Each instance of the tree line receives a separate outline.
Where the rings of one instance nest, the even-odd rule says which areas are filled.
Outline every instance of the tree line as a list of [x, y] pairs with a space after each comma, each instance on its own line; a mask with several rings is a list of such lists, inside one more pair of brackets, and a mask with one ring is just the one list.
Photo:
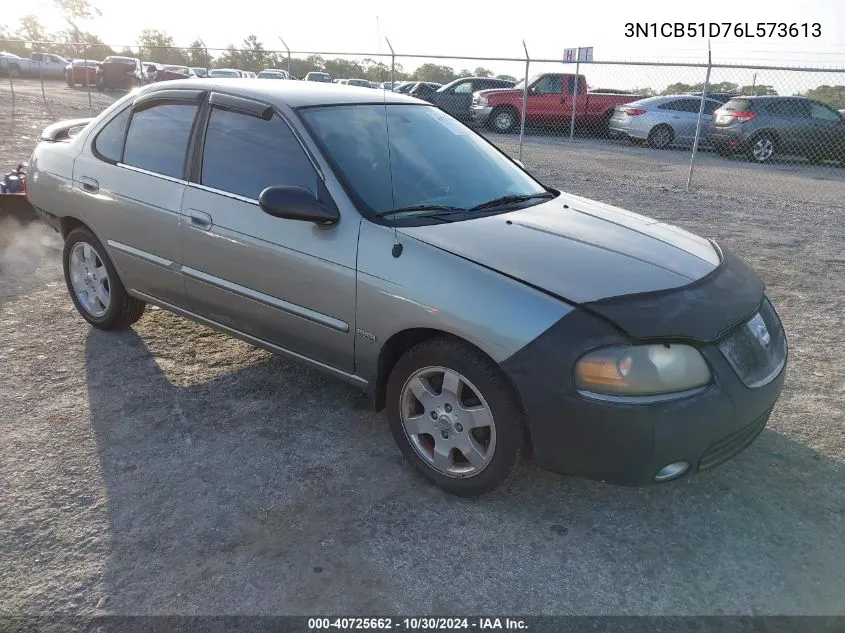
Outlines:
[[[311, 71], [323, 71], [335, 78], [359, 78], [377, 82], [391, 81], [391, 66], [382, 59], [365, 58], [361, 60], [350, 60], [341, 58], [327, 59], [319, 55], [310, 55], [304, 58], [292, 57], [289, 65], [286, 53], [267, 49], [255, 35], [249, 35], [238, 45], [230, 44], [224, 49], [209, 50], [201, 40], [196, 39], [187, 47], [177, 47], [172, 36], [158, 29], [145, 29], [139, 34], [136, 45], [116, 49], [106, 44], [96, 35], [83, 29], [78, 25], [101, 12], [88, 0], [53, 0], [68, 28], [50, 34], [34, 14], [22, 18], [16, 31], [12, 32], [5, 26], [0, 25], [0, 40], [4, 51], [27, 57], [30, 51], [23, 42], [13, 40], [52, 42], [38, 47], [41, 52], [55, 53], [69, 58], [87, 58], [100, 60], [110, 55], [139, 57], [144, 61], [196, 67], [228, 67], [257, 72], [267, 68], [289, 69], [294, 76], [301, 77]], [[458, 78], [471, 76], [492, 77], [516, 81], [515, 77], [494, 72], [484, 67], [457, 70], [450, 66], [427, 62], [413, 70], [405, 70], [400, 63], [395, 63], [394, 79], [437, 82], [443, 84]], [[845, 109], [845, 85], [822, 85], [798, 94], [818, 100], [838, 109]], [[775, 87], [765, 84], [740, 85], [732, 82], [724, 81], [710, 85], [710, 92], [738, 93], [745, 95], [777, 95]], [[635, 88], [632, 92], [646, 96], [664, 95], [703, 91], [704, 83], [690, 84], [676, 82], [659, 91], [650, 87]]]

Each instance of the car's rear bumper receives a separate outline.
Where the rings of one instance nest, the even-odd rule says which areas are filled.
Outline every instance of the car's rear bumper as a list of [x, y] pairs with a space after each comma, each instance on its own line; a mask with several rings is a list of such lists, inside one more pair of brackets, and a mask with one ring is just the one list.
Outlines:
[[708, 135], [709, 142], [718, 149], [739, 151], [743, 149], [750, 135], [750, 133], [736, 125], [734, 126], [718, 127], [712, 126]]
[[609, 122], [609, 131], [613, 134], [625, 136], [632, 138], [646, 139], [652, 126], [649, 124], [633, 120], [637, 117], [629, 117], [626, 119], [617, 119], [612, 117]]

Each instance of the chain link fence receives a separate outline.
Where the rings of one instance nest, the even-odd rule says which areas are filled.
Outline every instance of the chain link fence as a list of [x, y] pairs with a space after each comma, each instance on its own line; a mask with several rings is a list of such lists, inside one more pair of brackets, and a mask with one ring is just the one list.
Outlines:
[[[0, 40], [0, 111], [15, 107], [15, 97], [41, 98], [51, 117], [63, 118], [80, 111], [97, 114], [126, 89], [185, 72], [202, 76], [215, 69], [228, 68], [249, 75], [267, 69], [283, 70], [297, 80], [317, 71], [329, 74], [334, 82], [397, 90], [430, 102], [479, 131], [519, 160], [530, 160], [532, 153], [542, 151], [545, 161], [554, 160], [554, 151], [568, 152], [576, 145], [600, 155], [635, 155], [656, 166], [668, 160], [688, 163], [685, 181], [666, 184], [691, 187], [696, 162], [743, 160], [753, 163], [845, 164], [845, 68], [729, 65], [708, 62], [684, 63], [621, 61], [567, 61], [524, 57], [460, 57], [397, 53], [387, 40], [384, 50], [368, 53], [292, 51], [280, 39], [283, 49], [269, 50], [256, 41], [251, 48], [165, 47]], [[115, 55], [124, 59], [123, 83], [102, 81]]]

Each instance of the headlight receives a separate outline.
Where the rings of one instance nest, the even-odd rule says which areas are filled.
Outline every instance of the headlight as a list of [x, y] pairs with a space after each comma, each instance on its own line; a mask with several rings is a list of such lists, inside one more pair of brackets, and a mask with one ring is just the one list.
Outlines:
[[488, 98], [484, 96], [480, 96], [478, 100], [478, 104], [485, 106], [489, 104], [489, 102]]
[[576, 385], [579, 391], [612, 396], [641, 396], [662, 395], [685, 391], [706, 385], [712, 380], [709, 368], [698, 350], [690, 346], [678, 344], [652, 344], [604, 348], [588, 353], [577, 362], [575, 370]]

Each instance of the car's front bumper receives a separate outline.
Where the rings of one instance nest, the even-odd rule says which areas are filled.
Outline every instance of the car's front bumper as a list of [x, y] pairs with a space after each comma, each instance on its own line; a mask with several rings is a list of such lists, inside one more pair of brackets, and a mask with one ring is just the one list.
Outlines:
[[470, 116], [473, 123], [480, 125], [484, 125], [488, 120], [493, 109], [493, 107], [488, 105], [472, 105], [470, 109]]
[[[666, 329], [666, 335], [676, 342], [681, 338], [698, 347], [714, 375], [710, 386], [673, 400], [608, 401], [589, 397], [579, 393], [574, 384], [574, 365], [584, 352], [601, 347], [655, 339], [650, 336], [638, 336], [619, 329], [626, 326], [632, 331], [645, 326], [636, 310], [647, 310], [648, 306], [627, 306], [633, 316], [629, 322], [613, 324], [590, 310], [573, 310], [543, 334], [501, 365], [518, 390], [527, 419], [535, 459], [540, 466], [557, 472], [626, 485], [653, 484], [660, 470], [679, 461], [688, 464], [685, 474], [714, 467], [743, 450], [760, 434], [783, 387], [786, 357], [778, 374], [769, 383], [757, 388], [747, 388], [720, 351], [716, 342], [736, 327], [742, 327], [762, 301], [762, 284], [757, 293], [750, 282], [740, 296], [748, 296], [748, 306], [737, 303], [734, 311], [727, 310], [729, 321], [714, 328], [696, 322], [697, 313], [686, 317], [690, 328]], [[667, 298], [699, 305], [709, 285], [718, 293], [720, 279], [706, 280], [667, 294]], [[669, 314], [666, 304], [656, 305], [654, 298], [645, 298], [655, 313]], [[721, 277], [734, 279], [743, 272], [738, 266], [725, 271]], [[750, 306], [739, 321], [734, 317]], [[721, 306], [712, 313], [721, 313], [726, 306]]]

